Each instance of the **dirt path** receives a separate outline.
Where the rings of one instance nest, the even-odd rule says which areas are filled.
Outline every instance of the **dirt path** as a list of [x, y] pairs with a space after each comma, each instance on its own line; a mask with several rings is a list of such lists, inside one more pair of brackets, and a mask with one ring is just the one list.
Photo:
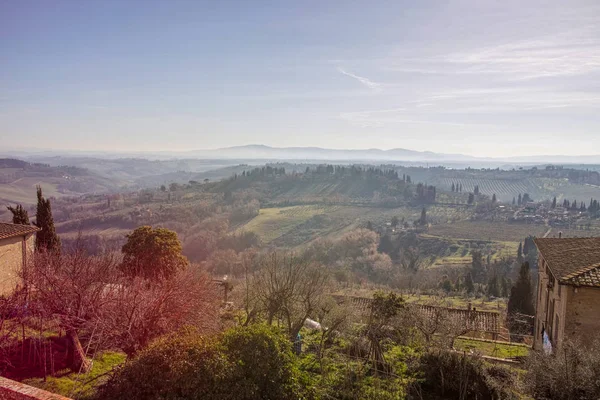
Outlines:
[[550, 234], [552, 230], [551, 226], [545, 234], [544, 234], [543, 238], [549, 237], [547, 236]]

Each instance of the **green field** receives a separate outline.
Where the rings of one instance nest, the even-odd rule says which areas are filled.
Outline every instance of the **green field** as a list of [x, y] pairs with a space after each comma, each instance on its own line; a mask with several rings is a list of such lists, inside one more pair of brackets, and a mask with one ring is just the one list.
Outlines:
[[97, 387], [104, 383], [108, 378], [111, 370], [124, 362], [126, 358], [125, 353], [115, 352], [104, 352], [94, 358], [91, 370], [87, 373], [80, 374], [65, 370], [63, 374], [59, 372], [56, 376], [48, 376], [45, 380], [41, 378], [29, 379], [24, 381], [25, 384], [36, 387], [71, 398], [80, 399], [85, 399], [92, 398], [95, 392]]
[[529, 346], [522, 344], [517, 344], [505, 343], [494, 341], [486, 341], [461, 337], [455, 340], [455, 348], [460, 351], [472, 352], [481, 354], [487, 356], [501, 358], [525, 357], [529, 354], [530, 348]]
[[290, 206], [292, 207], [274, 208], [265, 208], [260, 210], [259, 215], [251, 220], [239, 229], [256, 233], [260, 237], [263, 242], [267, 244], [283, 236], [291, 231], [298, 226], [304, 223], [317, 215], [321, 215], [335, 211], [336, 206]]

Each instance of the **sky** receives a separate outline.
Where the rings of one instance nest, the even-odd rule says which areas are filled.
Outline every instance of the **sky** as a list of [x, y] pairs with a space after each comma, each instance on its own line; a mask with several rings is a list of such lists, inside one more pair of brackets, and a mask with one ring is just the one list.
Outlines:
[[179, 151], [253, 144], [276, 146], [313, 146], [342, 149], [399, 148], [492, 157], [561, 154], [565, 155], [600, 154], [600, 2], [575, 0], [371, 1], [232, 1], [120, 0], [56, 1], [0, 0], [0, 143], [12, 148], [118, 151]]

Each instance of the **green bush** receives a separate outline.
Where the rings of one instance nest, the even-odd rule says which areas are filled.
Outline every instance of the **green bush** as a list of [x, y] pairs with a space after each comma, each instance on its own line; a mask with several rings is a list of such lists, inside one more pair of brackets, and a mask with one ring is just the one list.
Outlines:
[[305, 398], [305, 388], [309, 385], [303, 381], [292, 354], [290, 344], [282, 334], [267, 326], [255, 325], [256, 326], [234, 328], [217, 337], [203, 337], [193, 330], [188, 330], [159, 339], [135, 358], [124, 365], [99, 391], [98, 399], [149, 399], [180, 399], [275, 400], [298, 399]]

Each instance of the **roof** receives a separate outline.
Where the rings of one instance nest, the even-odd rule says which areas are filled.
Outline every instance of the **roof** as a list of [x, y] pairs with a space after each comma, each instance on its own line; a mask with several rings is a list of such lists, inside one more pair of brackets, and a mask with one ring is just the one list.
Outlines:
[[583, 286], [600, 287], [600, 263], [573, 274], [569, 277], [566, 278], [565, 283], [570, 285]]
[[542, 256], [547, 263], [552, 273], [559, 282], [565, 284], [600, 287], [600, 237], [592, 237], [590, 238], [545, 238], [535, 239], [535, 242]]
[[28, 234], [34, 233], [40, 230], [40, 229], [32, 225], [24, 225], [8, 223], [4, 223], [0, 222], [0, 239], [4, 239], [19, 236], [24, 236]]

